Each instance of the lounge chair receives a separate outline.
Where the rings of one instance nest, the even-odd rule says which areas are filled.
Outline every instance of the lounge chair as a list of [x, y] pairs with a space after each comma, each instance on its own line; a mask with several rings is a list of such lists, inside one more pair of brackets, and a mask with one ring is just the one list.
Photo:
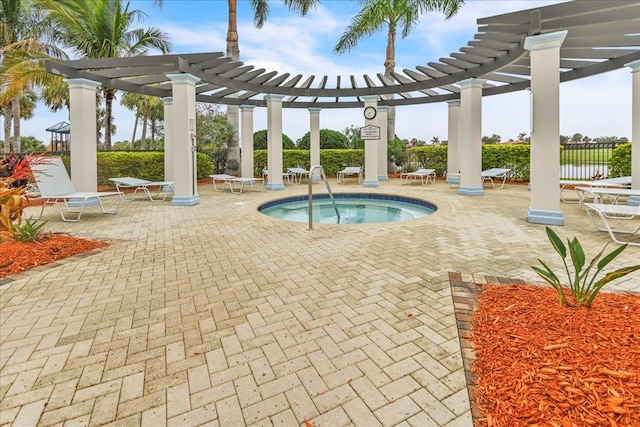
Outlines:
[[300, 184], [303, 178], [304, 178], [308, 180], [309, 176], [309, 171], [303, 168], [299, 167], [292, 167], [294, 168], [289, 168], [287, 169], [287, 173], [292, 174], [294, 183], [296, 183]]
[[[285, 182], [291, 184], [292, 182], [292, 177], [293, 179], [295, 175], [294, 173], [286, 172], [282, 172], [282, 175], [283, 183]], [[263, 176], [263, 184], [268, 181], [268, 179], [269, 173], [267, 169], [263, 169], [262, 178]]]
[[245, 185], [249, 185], [252, 190], [256, 191], [255, 184], [259, 181], [263, 181], [263, 178], [238, 177], [226, 174], [216, 174], [208, 176], [212, 179], [215, 192], [216, 191], [222, 191], [222, 189], [218, 189], [216, 185], [216, 181], [222, 181], [229, 186], [231, 192], [235, 194], [239, 194], [243, 192]]
[[[613, 228], [609, 222], [612, 221], [617, 221], [617, 224], [636, 220], [640, 219], [640, 206], [618, 205], [614, 204], [584, 203], [586, 211], [597, 230], [602, 231], [607, 231], [611, 237], [613, 241], [619, 244], [623, 244], [627, 243], [631, 246], [640, 246], [640, 238], [634, 241], [622, 241], [617, 238], [616, 234], [634, 234], [640, 231], [640, 221], [637, 221], [633, 226], [624, 228]], [[602, 221], [602, 227], [597, 223], [596, 216]]]
[[415, 181], [419, 178], [423, 186], [428, 185], [430, 179], [432, 183], [435, 183], [436, 173], [435, 169], [430, 169], [422, 168], [412, 172], [400, 173], [400, 179], [407, 181], [404, 183], [410, 184]]
[[363, 177], [363, 167], [345, 167], [345, 169], [337, 172], [337, 184], [341, 183], [346, 177], [351, 176], [356, 176], [358, 179], [358, 183], [362, 183]]
[[[584, 196], [591, 196], [578, 190], [578, 187], [623, 187], [622, 185], [610, 182], [607, 180], [566, 180], [562, 179], [559, 181], [560, 187], [560, 198], [562, 202], [567, 203], [584, 203]], [[567, 199], [564, 195], [564, 190], [568, 187], [573, 187], [578, 194], [579, 199]]]
[[[66, 169], [60, 157], [46, 158], [43, 162], [33, 163], [31, 167], [40, 195], [39, 197], [44, 200], [38, 219], [42, 217], [45, 206], [50, 205], [54, 205], [58, 208], [63, 221], [76, 222], [80, 220], [85, 206], [93, 205], [97, 202], [100, 206], [102, 213], [109, 214], [113, 214], [117, 213], [123, 200], [124, 195], [121, 191], [109, 192], [76, 192]], [[116, 207], [109, 210], [105, 210], [102, 199], [109, 197], [117, 197], [118, 201]], [[61, 201], [65, 205], [67, 212], [72, 214], [71, 217], [66, 217], [62, 208]]]
[[495, 190], [495, 186], [494, 179], [502, 179], [502, 183], [500, 188], [504, 188], [507, 178], [512, 169], [502, 168], [490, 168], [492, 169], [485, 170], [481, 172], [481, 184], [484, 184], [485, 181], [490, 181]]
[[640, 190], [623, 187], [576, 187], [575, 189], [578, 194], [580, 203], [584, 203], [587, 198], [592, 199], [596, 203], [604, 203], [606, 198], [611, 204], [618, 204], [619, 199], [622, 197], [640, 197]]
[[[110, 178], [109, 180], [115, 183], [117, 191], [121, 191], [124, 188], [134, 188], [131, 198], [126, 200], [130, 201], [134, 200], [138, 191], [142, 191], [147, 196], [150, 201], [165, 201], [168, 193], [173, 193], [174, 189], [174, 181], [151, 181], [130, 177], [121, 177], [119, 178]], [[153, 188], [157, 187], [154, 198], [150, 191], [149, 187]], [[159, 197], [162, 193], [162, 198]]]

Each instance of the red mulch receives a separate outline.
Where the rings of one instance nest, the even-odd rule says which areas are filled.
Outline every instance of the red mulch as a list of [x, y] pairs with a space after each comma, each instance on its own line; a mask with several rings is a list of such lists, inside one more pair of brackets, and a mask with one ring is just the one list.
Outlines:
[[8, 232], [0, 232], [0, 278], [8, 276], [37, 266], [50, 263], [60, 259], [92, 250], [97, 248], [106, 247], [108, 243], [97, 241], [93, 241], [75, 237], [64, 234], [43, 234], [41, 242], [21, 242], [13, 240]]
[[604, 426], [640, 426], [640, 295], [602, 293], [598, 295], [590, 309], [559, 307], [554, 289], [528, 285], [486, 285], [478, 295], [476, 311], [473, 318], [472, 337], [476, 355], [472, 370], [476, 375], [474, 393], [476, 403], [484, 418], [475, 421], [475, 426], [551, 426], [555, 427]]

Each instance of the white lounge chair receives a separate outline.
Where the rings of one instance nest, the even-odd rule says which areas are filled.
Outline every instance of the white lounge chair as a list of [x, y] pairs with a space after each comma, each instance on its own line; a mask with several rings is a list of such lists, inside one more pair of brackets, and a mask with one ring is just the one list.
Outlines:
[[419, 178], [423, 186], [428, 185], [430, 179], [432, 183], [435, 183], [436, 174], [436, 170], [434, 169], [421, 168], [413, 172], [400, 173], [400, 177], [401, 181], [404, 180], [406, 184], [410, 184], [415, 181]]
[[[292, 182], [292, 178], [294, 178], [295, 174], [287, 171], [288, 172], [282, 172], [282, 177], [283, 183], [287, 183], [291, 184]], [[265, 181], [266, 183], [268, 180], [269, 173], [267, 169], [263, 169], [262, 178], [263, 176], [263, 186]]]
[[[150, 201], [165, 201], [168, 193], [173, 193], [174, 189], [174, 181], [151, 181], [130, 177], [109, 178], [109, 180], [116, 184], [116, 189], [119, 191], [124, 188], [135, 188], [129, 200], [134, 200], [138, 191], [142, 191], [147, 196]], [[154, 199], [149, 187], [153, 188], [157, 188]], [[161, 194], [163, 198], [159, 198]]]
[[346, 177], [351, 176], [356, 176], [358, 179], [358, 183], [362, 183], [363, 177], [363, 167], [345, 167], [345, 169], [337, 172], [337, 184], [341, 183]]
[[[584, 200], [584, 196], [590, 196], [587, 194], [581, 193], [578, 189], [578, 187], [623, 187], [623, 186], [614, 182], [610, 182], [607, 180], [566, 180], [562, 179], [559, 181], [560, 187], [560, 198], [562, 202], [567, 203], [582, 203]], [[579, 199], [567, 199], [564, 195], [564, 190], [568, 187], [573, 187], [578, 194]]]
[[[44, 200], [38, 219], [42, 217], [45, 206], [50, 205], [55, 205], [59, 210], [63, 221], [76, 222], [80, 220], [85, 206], [93, 205], [97, 202], [100, 206], [102, 213], [109, 214], [113, 214], [117, 213], [123, 200], [124, 195], [121, 191], [111, 192], [76, 192], [72, 182], [64, 165], [61, 158], [57, 157], [46, 158], [41, 162], [33, 163], [31, 167], [38, 189], [40, 195], [39, 197]], [[105, 210], [102, 199], [108, 197], [117, 197], [118, 201], [116, 207], [109, 210]], [[67, 212], [72, 214], [71, 217], [66, 217], [62, 208], [61, 203], [62, 201], [65, 205]]]
[[253, 191], [257, 191], [255, 185], [258, 181], [262, 182], [264, 180], [260, 178], [238, 177], [226, 174], [216, 174], [208, 176], [212, 179], [215, 192], [216, 191], [222, 191], [222, 189], [218, 189], [216, 185], [216, 181], [222, 181], [229, 186], [231, 192], [235, 194], [239, 194], [244, 191], [245, 185], [249, 185]]
[[287, 169], [287, 173], [292, 174], [294, 183], [296, 183], [300, 184], [303, 178], [304, 178], [308, 180], [309, 176], [309, 171], [303, 168], [299, 167], [292, 167], [294, 168], [289, 168]]
[[495, 187], [494, 179], [502, 179], [502, 183], [500, 188], [504, 188], [507, 178], [512, 169], [502, 168], [490, 168], [492, 169], [485, 170], [481, 172], [481, 184], [484, 184], [485, 181], [490, 181], [494, 189]]
[[613, 204], [618, 204], [620, 197], [640, 197], [640, 189], [632, 189], [624, 187], [576, 187], [575, 189], [579, 197], [580, 203], [583, 203], [588, 198], [592, 199], [596, 203], [604, 203], [606, 199]]
[[[602, 231], [607, 231], [611, 237], [613, 241], [619, 244], [627, 244], [631, 246], [640, 246], [640, 237], [634, 241], [623, 241], [619, 240], [616, 234], [634, 234], [640, 231], [640, 221], [636, 221], [640, 218], [640, 206], [592, 203], [583, 203], [586, 211], [597, 230]], [[616, 225], [620, 224], [633, 222], [632, 227], [620, 228], [613, 228], [609, 221], [616, 221]], [[600, 219], [602, 226], [597, 223], [596, 216]]]

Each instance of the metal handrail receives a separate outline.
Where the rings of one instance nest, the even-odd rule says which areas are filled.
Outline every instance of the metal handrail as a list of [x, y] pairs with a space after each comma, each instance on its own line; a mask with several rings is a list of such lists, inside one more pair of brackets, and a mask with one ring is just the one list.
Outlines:
[[335, 209], [337, 217], [337, 224], [341, 223], [340, 222], [340, 215], [332, 192], [325, 173], [323, 167], [320, 165], [314, 165], [310, 168], [308, 177], [309, 187], [308, 197], [309, 225], [308, 230], [313, 230], [313, 201], [312, 188], [313, 182], [312, 177], [314, 169], [319, 169], [321, 177], [325, 184], [327, 191]]

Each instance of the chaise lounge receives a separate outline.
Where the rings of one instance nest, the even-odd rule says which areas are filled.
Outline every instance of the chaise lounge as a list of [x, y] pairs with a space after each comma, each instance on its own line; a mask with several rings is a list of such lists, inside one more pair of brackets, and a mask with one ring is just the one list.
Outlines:
[[435, 183], [436, 175], [436, 169], [430, 169], [422, 168], [412, 172], [401, 173], [400, 176], [401, 181], [404, 180], [406, 184], [410, 184], [415, 181], [419, 178], [423, 186], [428, 185], [430, 179], [432, 183]]
[[[45, 158], [41, 161], [31, 164], [31, 168], [39, 191], [39, 198], [44, 200], [38, 219], [42, 217], [44, 209], [47, 205], [55, 205], [58, 209], [63, 221], [72, 222], [76, 222], [80, 220], [85, 207], [98, 203], [103, 214], [113, 214], [117, 213], [123, 200], [124, 195], [121, 191], [109, 192], [76, 192], [72, 182], [61, 158], [57, 157]], [[103, 204], [103, 198], [108, 198], [113, 197], [118, 199], [116, 206], [110, 210], [106, 210]], [[61, 203], [64, 203], [67, 213], [73, 214], [69, 217], [65, 215]]]

